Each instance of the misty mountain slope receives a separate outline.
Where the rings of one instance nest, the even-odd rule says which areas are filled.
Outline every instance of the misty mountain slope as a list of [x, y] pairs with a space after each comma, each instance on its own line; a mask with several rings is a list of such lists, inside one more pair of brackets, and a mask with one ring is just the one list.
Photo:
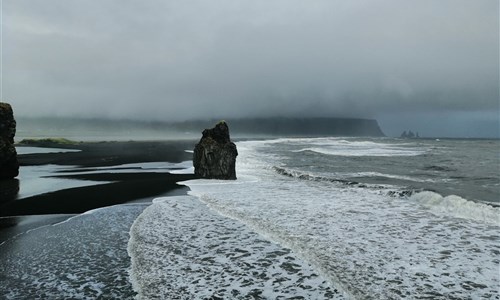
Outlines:
[[[159, 138], [191, 136], [199, 136], [205, 128], [210, 128], [219, 121], [218, 119], [204, 120], [195, 120], [179, 122], [157, 121], [117, 120], [93, 119], [45, 118], [18, 118], [19, 135], [24, 137], [37, 136], [73, 136], [77, 138], [82, 135], [104, 136], [108, 133], [114, 136], [120, 135], [124, 138], [140, 135]], [[301, 136], [359, 136], [378, 137], [385, 136], [376, 120], [370, 119], [340, 118], [248, 118], [246, 119], [226, 119], [232, 135], [258, 135]]]

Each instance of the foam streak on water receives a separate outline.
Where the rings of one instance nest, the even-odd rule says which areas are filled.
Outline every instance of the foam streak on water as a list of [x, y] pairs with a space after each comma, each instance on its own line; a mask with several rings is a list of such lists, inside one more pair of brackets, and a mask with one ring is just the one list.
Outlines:
[[299, 149], [292, 152], [301, 152], [310, 151], [328, 155], [347, 156], [371, 156], [375, 157], [398, 156], [410, 156], [421, 155], [427, 152], [427, 149], [415, 150], [409, 150], [408, 148], [402, 147], [406, 144], [393, 145], [373, 142], [374, 141], [352, 141], [336, 138], [296, 138], [292, 139], [278, 139], [271, 142], [272, 143], [281, 143], [292, 142], [298, 145], [304, 145]]
[[197, 196], [211, 208], [246, 224], [262, 235], [288, 248], [308, 262], [333, 286], [340, 287], [350, 298], [369, 299], [428, 298], [437, 299], [498, 299], [500, 294], [499, 275], [500, 258], [499, 229], [498, 223], [473, 218], [457, 218], [455, 214], [438, 213], [414, 200], [386, 196], [384, 192], [373, 189], [346, 185], [341, 183], [305, 180], [278, 175], [269, 164], [263, 162], [262, 154], [257, 151], [258, 147], [269, 145], [264, 142], [243, 142], [238, 144], [238, 180], [234, 182], [199, 180], [185, 182], [191, 189], [191, 194]]
[[128, 279], [128, 271], [130, 263], [126, 249], [129, 237], [128, 232], [131, 225], [144, 208], [143, 204], [135, 205], [120, 205], [103, 208], [79, 215], [60, 223], [41, 227], [17, 236], [0, 245], [0, 299], [131, 299], [135, 294]]
[[289, 250], [266, 240], [238, 221], [224, 217], [212, 211], [195, 197], [183, 196], [164, 198], [156, 201], [142, 213], [131, 228], [128, 252], [132, 259], [131, 278], [139, 299], [287, 299], [293, 297], [297, 299], [343, 299], [341, 295], [327, 284], [310, 266], [299, 259]]

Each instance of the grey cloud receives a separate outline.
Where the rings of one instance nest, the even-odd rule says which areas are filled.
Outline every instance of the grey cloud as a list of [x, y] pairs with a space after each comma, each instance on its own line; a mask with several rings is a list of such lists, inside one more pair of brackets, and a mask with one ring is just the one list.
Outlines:
[[5, 0], [4, 4], [3, 51], [3, 97], [14, 105], [19, 114], [98, 116], [120, 118], [181, 119], [207, 117], [274, 115], [360, 116], [371, 117], [397, 111], [498, 111], [498, 50], [498, 0], [470, 1], [445, 0], [401, 1], [228, 1], [121, 1]]

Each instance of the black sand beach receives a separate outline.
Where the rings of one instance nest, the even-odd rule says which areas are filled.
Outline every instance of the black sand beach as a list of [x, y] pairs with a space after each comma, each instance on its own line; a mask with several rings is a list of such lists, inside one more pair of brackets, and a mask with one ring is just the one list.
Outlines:
[[85, 212], [96, 208], [125, 203], [149, 202], [156, 197], [169, 195], [186, 194], [187, 187], [177, 185], [176, 182], [194, 178], [193, 174], [172, 174], [167, 170], [162, 170], [145, 172], [139, 167], [134, 167], [126, 173], [120, 173], [116, 167], [125, 164], [155, 162], [164, 162], [177, 163], [190, 160], [192, 155], [184, 150], [194, 149], [195, 140], [184, 141], [116, 142], [91, 142], [70, 144], [52, 143], [34, 143], [20, 146], [60, 148], [64, 149], [81, 150], [77, 152], [51, 153], [18, 155], [22, 173], [23, 167], [49, 165], [66, 166], [75, 166], [71, 169], [54, 172], [50, 177], [56, 179], [68, 179], [97, 182], [89, 186], [69, 188], [23, 197], [17, 194], [18, 189], [23, 189], [23, 181], [18, 179], [0, 182], [0, 243], [14, 235], [42, 225], [59, 222], [73, 215]]
[[82, 142], [71, 144], [44, 142], [39, 142], [17, 145], [21, 146], [46, 147], [56, 148], [81, 150], [80, 152], [33, 154], [19, 155], [20, 166], [49, 164], [68, 165], [74, 165], [88, 168], [118, 165], [130, 163], [143, 162], [179, 162], [192, 159], [192, 155], [184, 150], [192, 150], [197, 141], [193, 140], [181, 140], [179, 141], [144, 141], [90, 142]]
[[178, 164], [192, 159], [192, 154], [186, 151], [193, 149], [196, 141], [180, 141], [122, 142], [92, 142], [68, 144], [62, 143], [30, 143], [22, 146], [80, 150], [75, 152], [24, 154], [18, 156], [21, 166], [18, 179], [0, 182], [0, 299], [132, 299], [135, 295], [128, 277], [130, 258], [127, 251], [130, 228], [134, 221], [151, 202], [156, 197], [187, 194], [188, 188], [175, 182], [196, 178], [193, 174], [175, 174], [170, 172], [188, 167], [188, 163]]

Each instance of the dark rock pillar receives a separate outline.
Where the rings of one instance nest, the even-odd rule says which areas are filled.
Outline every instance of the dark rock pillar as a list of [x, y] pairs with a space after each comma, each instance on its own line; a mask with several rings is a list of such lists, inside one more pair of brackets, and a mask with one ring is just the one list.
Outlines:
[[203, 135], [199, 143], [195, 146], [193, 158], [193, 163], [195, 170], [195, 175], [205, 178], [214, 179], [236, 179], [236, 173], [235, 169], [236, 157], [238, 154], [236, 146], [230, 139], [228, 126], [225, 121], [221, 121], [213, 129], [205, 129], [202, 134]]
[[13, 111], [11, 106], [7, 103], [0, 103], [0, 180], [7, 179], [11, 179], [19, 175], [19, 163], [18, 163], [16, 150], [14, 144], [14, 138], [16, 131], [16, 122], [13, 115]]

